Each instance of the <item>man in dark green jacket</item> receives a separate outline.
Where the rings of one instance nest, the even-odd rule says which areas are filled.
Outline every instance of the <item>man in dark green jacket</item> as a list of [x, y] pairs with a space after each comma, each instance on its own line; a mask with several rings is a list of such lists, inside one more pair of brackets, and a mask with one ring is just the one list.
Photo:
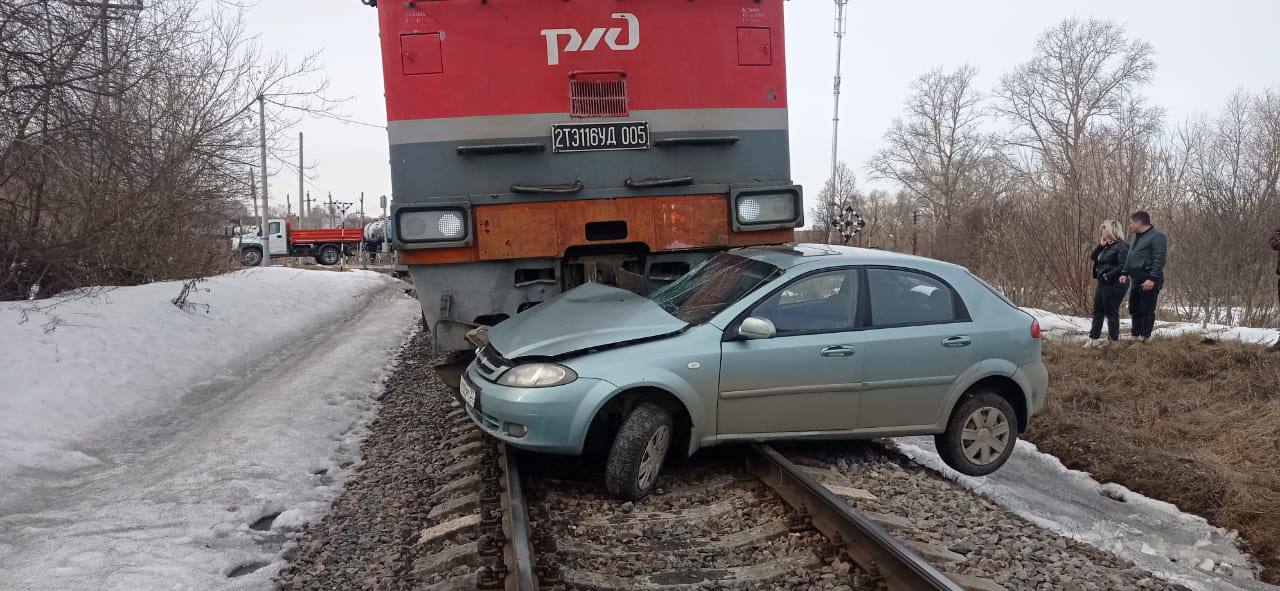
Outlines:
[[1129, 228], [1134, 232], [1120, 282], [1130, 285], [1129, 310], [1132, 321], [1131, 335], [1140, 341], [1145, 341], [1150, 338], [1154, 327], [1158, 297], [1164, 282], [1163, 273], [1167, 258], [1168, 244], [1166, 236], [1154, 228], [1149, 214], [1145, 211], [1137, 211], [1129, 217]]

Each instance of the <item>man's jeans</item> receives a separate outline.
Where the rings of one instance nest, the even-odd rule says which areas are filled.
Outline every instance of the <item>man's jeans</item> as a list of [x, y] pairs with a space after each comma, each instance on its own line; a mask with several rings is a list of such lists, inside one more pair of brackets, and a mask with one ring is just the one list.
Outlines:
[[1155, 280], [1155, 286], [1150, 290], [1143, 289], [1142, 284], [1147, 279], [1130, 277], [1129, 311], [1132, 319], [1132, 327], [1131, 332], [1134, 337], [1150, 337], [1155, 323], [1158, 297], [1163, 285], [1163, 279]]

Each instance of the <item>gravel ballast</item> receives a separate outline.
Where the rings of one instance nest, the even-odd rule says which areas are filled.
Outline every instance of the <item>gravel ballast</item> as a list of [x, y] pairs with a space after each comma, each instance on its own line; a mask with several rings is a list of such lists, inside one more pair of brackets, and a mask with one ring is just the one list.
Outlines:
[[826, 444], [781, 446], [782, 451], [798, 464], [836, 472], [833, 478], [818, 477], [821, 483], [855, 487], [871, 494], [848, 500], [856, 509], [902, 517], [901, 527], [888, 528], [895, 537], [944, 547], [966, 559], [946, 564], [946, 571], [990, 579], [1011, 590], [1121, 591], [1130, 590], [1181, 590], [1185, 588], [1160, 579], [1126, 561], [1088, 545], [1060, 536], [1033, 524], [981, 496], [872, 443], [848, 442]]
[[[414, 567], [417, 559], [431, 557], [435, 548], [419, 542], [423, 530], [438, 524], [431, 511], [472, 491], [464, 489], [439, 491], [469, 474], [450, 469], [459, 461], [454, 452], [465, 443], [466, 433], [459, 431], [458, 413], [451, 406], [453, 395], [441, 384], [433, 368], [429, 334], [422, 330], [403, 349], [397, 369], [389, 380], [377, 415], [361, 448], [362, 461], [322, 521], [310, 525], [285, 554], [289, 564], [274, 577], [279, 589], [415, 589], [424, 583]], [[461, 566], [459, 575], [467, 573], [470, 567]]]
[[795, 527], [795, 514], [782, 500], [747, 471], [733, 448], [706, 451], [681, 466], [669, 468], [654, 493], [638, 502], [620, 502], [603, 491], [601, 469], [584, 468], [574, 461], [563, 467], [554, 460], [541, 462], [531, 500], [536, 532], [550, 534], [557, 542], [563, 575], [569, 589], [652, 589], [656, 586], [689, 585], [710, 589], [874, 589], [874, 585], [860, 570], [842, 559], [822, 561], [823, 536], [811, 528]]

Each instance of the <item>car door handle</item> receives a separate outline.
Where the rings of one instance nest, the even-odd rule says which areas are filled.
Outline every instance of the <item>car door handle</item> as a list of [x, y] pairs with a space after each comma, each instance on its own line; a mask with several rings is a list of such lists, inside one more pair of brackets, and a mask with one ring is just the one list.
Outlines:
[[821, 349], [819, 354], [824, 357], [847, 357], [852, 356], [855, 352], [853, 345], [837, 345], [835, 346], [829, 346]]
[[951, 348], [968, 346], [972, 343], [972, 339], [967, 336], [953, 336], [942, 339], [942, 346]]

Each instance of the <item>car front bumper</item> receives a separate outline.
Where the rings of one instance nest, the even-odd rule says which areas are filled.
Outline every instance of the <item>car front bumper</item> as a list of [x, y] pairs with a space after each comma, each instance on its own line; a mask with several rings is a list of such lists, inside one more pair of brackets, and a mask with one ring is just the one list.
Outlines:
[[[464, 376], [476, 391], [477, 406], [463, 405], [470, 418], [487, 433], [515, 447], [540, 452], [580, 456], [592, 417], [586, 401], [606, 399], [616, 388], [610, 383], [602, 380], [581, 377], [573, 382], [560, 386], [540, 388], [520, 388], [504, 386], [487, 380], [478, 373], [473, 362], [467, 369]], [[511, 425], [521, 425], [528, 431], [519, 438], [508, 431]]]

